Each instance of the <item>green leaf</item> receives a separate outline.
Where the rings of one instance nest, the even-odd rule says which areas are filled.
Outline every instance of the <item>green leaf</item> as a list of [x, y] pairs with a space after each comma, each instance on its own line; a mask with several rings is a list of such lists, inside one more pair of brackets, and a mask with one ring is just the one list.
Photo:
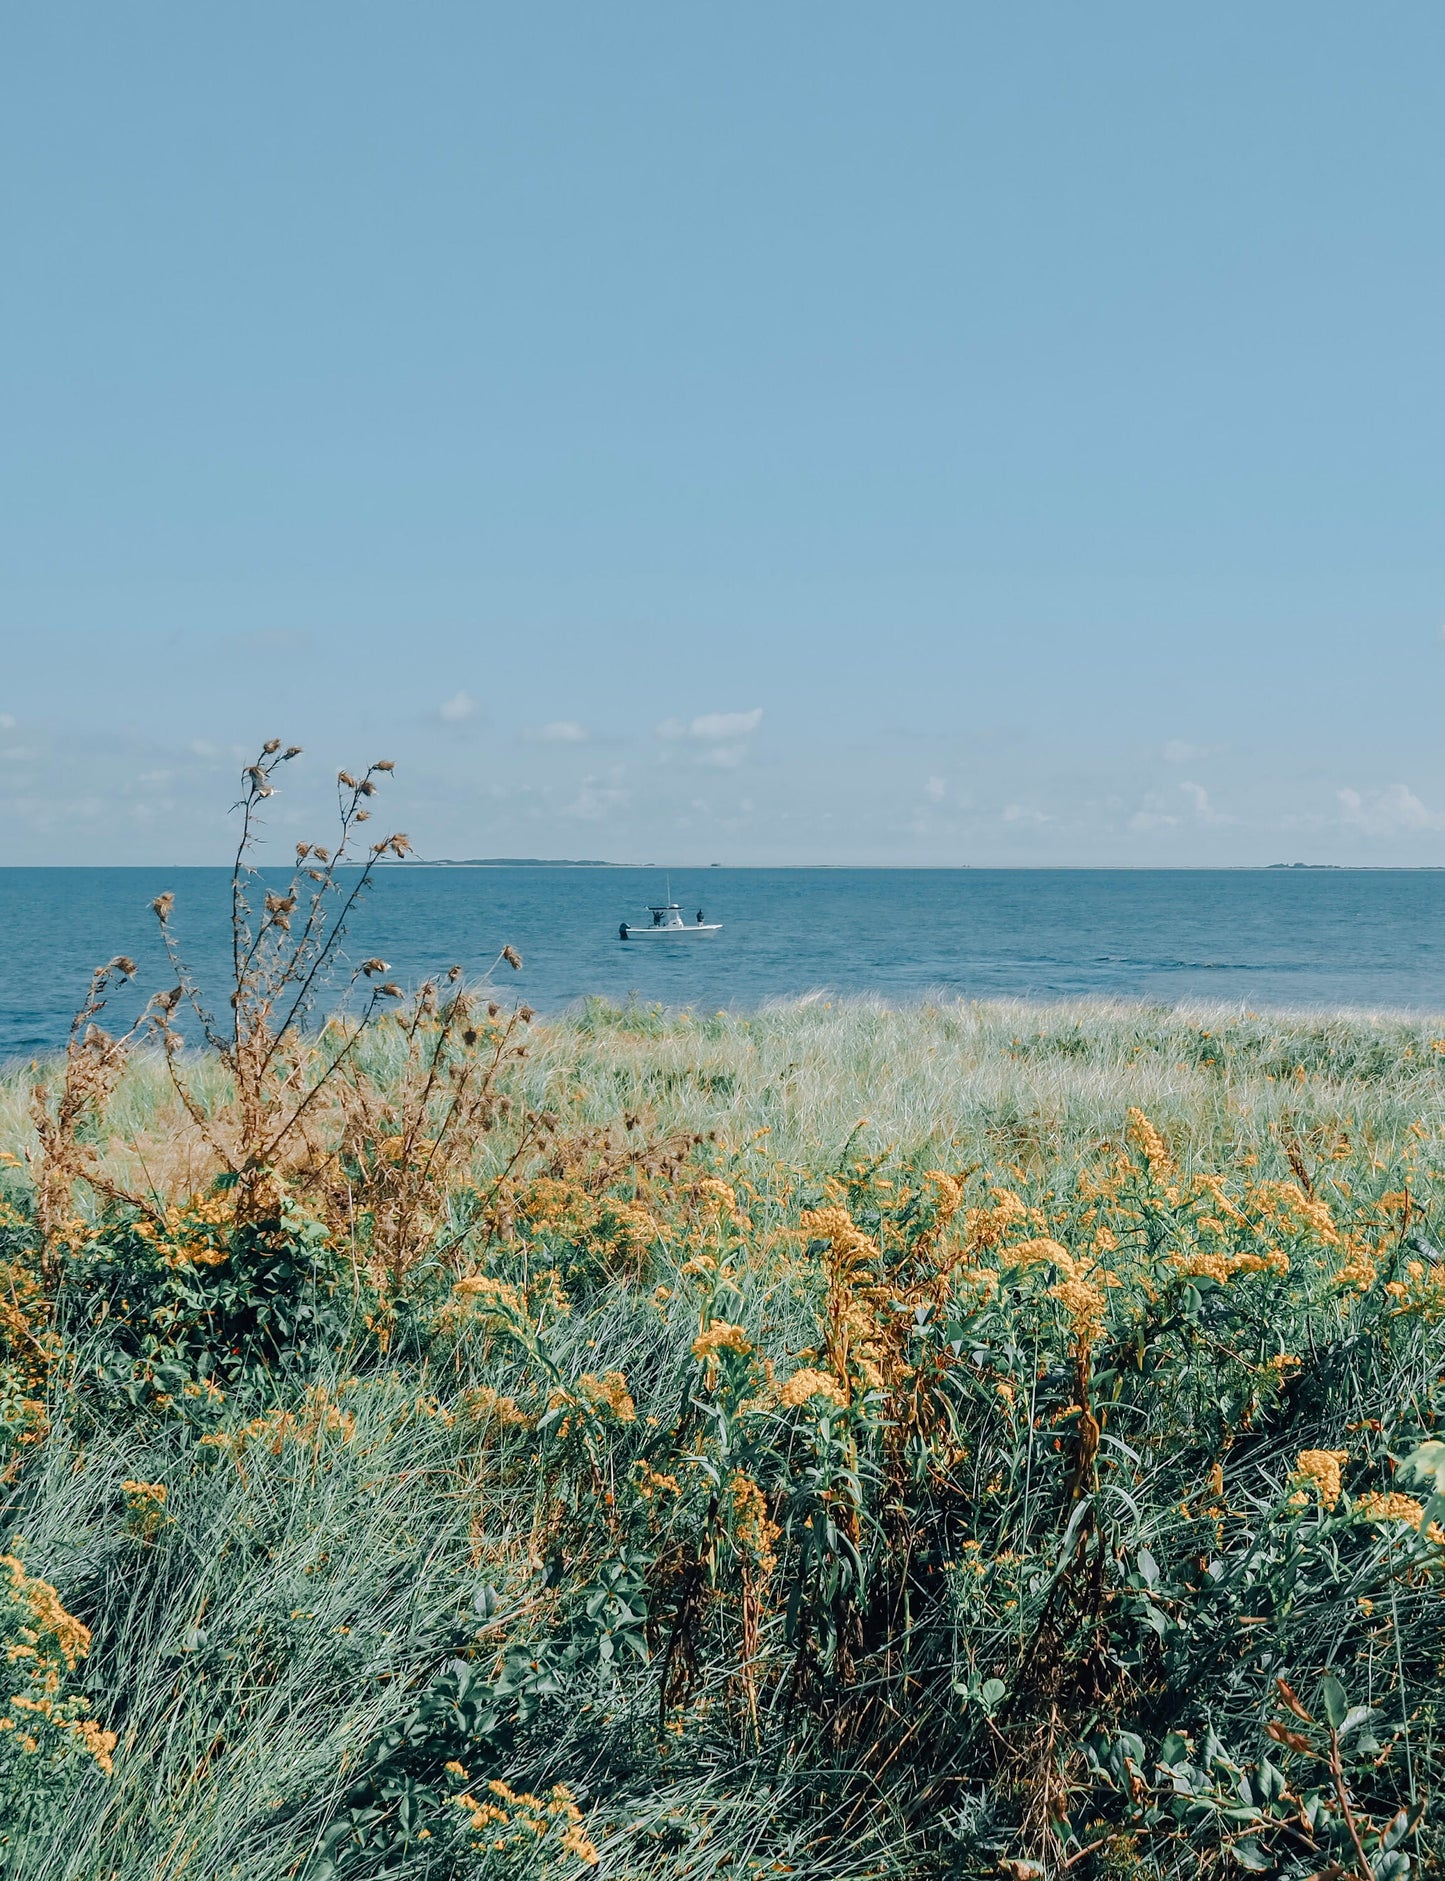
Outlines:
[[1400, 1465], [1402, 1472], [1432, 1481], [1436, 1494], [1445, 1495], [1445, 1442], [1430, 1440], [1420, 1444]]
[[1373, 1873], [1376, 1881], [1403, 1881], [1410, 1874], [1412, 1865], [1409, 1855], [1400, 1850], [1395, 1850], [1379, 1856], [1373, 1864]]
[[984, 1682], [980, 1692], [980, 1699], [986, 1713], [991, 1716], [997, 1709], [1006, 1695], [1007, 1688], [1001, 1680], [993, 1678]]
[[1345, 1689], [1339, 1680], [1329, 1675], [1321, 1682], [1320, 1693], [1321, 1703], [1328, 1724], [1338, 1734], [1351, 1710]]

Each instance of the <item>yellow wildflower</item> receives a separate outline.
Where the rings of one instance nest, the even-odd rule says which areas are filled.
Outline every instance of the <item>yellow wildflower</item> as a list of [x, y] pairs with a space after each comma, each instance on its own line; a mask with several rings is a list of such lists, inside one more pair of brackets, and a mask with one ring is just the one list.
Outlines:
[[1331, 1509], [1338, 1504], [1342, 1491], [1341, 1475], [1342, 1467], [1348, 1460], [1348, 1452], [1305, 1449], [1298, 1454], [1293, 1480], [1302, 1488], [1314, 1487], [1324, 1508]]
[[796, 1408], [817, 1398], [822, 1398], [841, 1408], [846, 1402], [846, 1395], [837, 1380], [831, 1374], [803, 1366], [783, 1382], [779, 1394], [779, 1401], [785, 1408]]
[[694, 1341], [691, 1349], [694, 1357], [712, 1366], [716, 1364], [718, 1354], [723, 1351], [730, 1351], [746, 1357], [753, 1349], [743, 1327], [721, 1320], [714, 1320]]
[[1353, 1512], [1358, 1516], [1376, 1523], [1402, 1523], [1419, 1530], [1424, 1512], [1422, 1504], [1414, 1498], [1397, 1491], [1367, 1493], [1354, 1501]]

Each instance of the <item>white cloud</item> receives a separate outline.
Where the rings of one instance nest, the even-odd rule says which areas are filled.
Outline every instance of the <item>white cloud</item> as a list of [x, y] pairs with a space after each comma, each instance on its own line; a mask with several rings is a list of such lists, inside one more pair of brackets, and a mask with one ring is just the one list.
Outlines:
[[1191, 802], [1195, 819], [1200, 823], [1213, 826], [1230, 824], [1238, 820], [1233, 816], [1217, 811], [1212, 804], [1208, 791], [1195, 781], [1183, 780], [1178, 788]]
[[438, 708], [438, 716], [445, 722], [460, 722], [472, 716], [477, 708], [475, 702], [466, 691], [460, 690]]
[[543, 741], [555, 743], [582, 743], [588, 740], [589, 734], [586, 727], [574, 721], [552, 721], [541, 727], [540, 736]]
[[932, 802], [941, 802], [946, 794], [946, 784], [944, 779], [935, 776], [928, 779], [923, 787], [924, 795]]
[[1140, 810], [1130, 815], [1128, 827], [1132, 830], [1142, 832], [1173, 826], [1177, 824], [1179, 818], [1165, 813]]
[[687, 723], [675, 717], [664, 721], [656, 728], [658, 737], [674, 741], [685, 737], [706, 741], [724, 741], [747, 737], [757, 730], [763, 716], [763, 708], [759, 707], [743, 712], [716, 712], [699, 715]]
[[764, 709], [758, 707], [746, 712], [728, 712], [704, 714], [692, 720], [688, 730], [694, 738], [709, 740], [733, 739], [750, 735], [759, 727]]
[[1008, 804], [1002, 812], [1001, 817], [1002, 822], [1041, 826], [1054, 820], [1048, 814], [1016, 804]]
[[1369, 835], [1392, 836], [1414, 831], [1445, 828], [1445, 817], [1431, 810], [1403, 784], [1396, 784], [1364, 793], [1352, 788], [1341, 788], [1336, 792], [1344, 823]]
[[15, 729], [17, 722], [15, 716], [9, 713], [0, 713], [0, 730], [10, 730]]

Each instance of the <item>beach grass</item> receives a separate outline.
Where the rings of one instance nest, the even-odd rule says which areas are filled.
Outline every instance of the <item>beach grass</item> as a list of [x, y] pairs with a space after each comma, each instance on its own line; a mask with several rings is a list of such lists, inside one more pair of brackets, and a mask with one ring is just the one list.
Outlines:
[[[0, 1089], [0, 1145], [7, 1153], [6, 1344], [13, 1727], [0, 1741], [5, 1876], [568, 1875], [1403, 1874], [1432, 1860], [1445, 1554], [1432, 1527], [1445, 1267], [1436, 1252], [1445, 1138], [1445, 1024], [1415, 1016], [814, 1000], [731, 1016], [593, 1005], [530, 1033], [493, 1088], [496, 1116], [451, 1156], [400, 1265], [380, 1248], [378, 1189], [346, 1199], [293, 1158], [289, 1194], [245, 1223], [161, 1052], [132, 1051], [78, 1131], [88, 1160], [44, 1234], [32, 1086], [60, 1089], [63, 1067], [16, 1068]], [[405, 1126], [408, 1032], [395, 1024], [365, 1036], [352, 1057]], [[202, 1118], [234, 1104], [232, 1074], [199, 1052], [181, 1059]], [[392, 1181], [432, 1153], [418, 1133], [387, 1161], [385, 1102], [366, 1117]], [[88, 1629], [88, 1652], [66, 1659], [51, 1607]], [[351, 1113], [338, 1102], [312, 1147], [334, 1157]], [[477, 1021], [474, 1058], [514, 1023], [506, 1009]], [[29, 1730], [36, 1693], [49, 1680], [58, 1715]]]

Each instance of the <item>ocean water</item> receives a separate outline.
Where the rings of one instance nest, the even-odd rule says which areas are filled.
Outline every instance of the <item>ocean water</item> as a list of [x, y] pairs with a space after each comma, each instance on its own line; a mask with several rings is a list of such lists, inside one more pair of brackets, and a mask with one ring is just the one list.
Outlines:
[[[689, 920], [700, 906], [724, 927], [716, 937], [621, 943], [619, 921], [645, 921], [644, 903], [663, 898], [664, 873], [649, 869], [416, 869], [382, 871], [350, 928], [349, 958], [382, 954], [407, 984], [456, 964], [478, 976], [508, 941], [524, 956], [520, 974], [502, 965], [495, 977], [504, 990], [547, 1014], [594, 994], [702, 1010], [743, 1009], [819, 991], [912, 1000], [930, 997], [1125, 997], [1165, 1003], [1203, 1001], [1266, 1007], [1380, 1007], [1445, 1010], [1445, 871], [697, 870], [670, 877]], [[60, 1047], [93, 965], [122, 952], [139, 962], [138, 996], [172, 984], [148, 905], [163, 888], [175, 891], [174, 929], [221, 1006], [229, 947], [225, 870], [23, 869], [0, 870], [0, 1061]]]

